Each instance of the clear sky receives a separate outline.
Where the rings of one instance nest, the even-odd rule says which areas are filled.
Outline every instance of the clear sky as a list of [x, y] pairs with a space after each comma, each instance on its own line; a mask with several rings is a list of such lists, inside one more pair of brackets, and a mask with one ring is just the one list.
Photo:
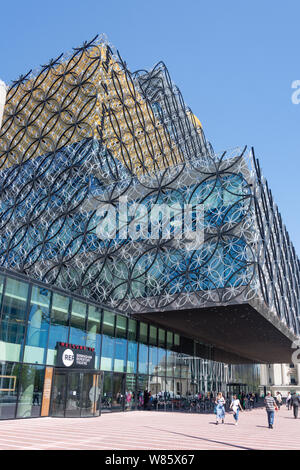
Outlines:
[[8, 83], [27, 71], [92, 38], [98, 33], [106, 33], [110, 41], [119, 51], [131, 70], [149, 68], [162, 59], [169, 69], [172, 79], [180, 88], [185, 101], [202, 122], [207, 139], [211, 141], [216, 152], [242, 145], [254, 146], [262, 167], [299, 257], [300, 253], [300, 106], [292, 103], [292, 82], [300, 79], [300, 0], [252, 0], [248, 2], [240, 0], [133, 0], [15, 0], [0, 2], [0, 78]]

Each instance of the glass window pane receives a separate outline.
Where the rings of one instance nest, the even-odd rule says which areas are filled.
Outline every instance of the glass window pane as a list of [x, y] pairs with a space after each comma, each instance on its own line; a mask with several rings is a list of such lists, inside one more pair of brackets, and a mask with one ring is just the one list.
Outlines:
[[101, 363], [101, 370], [108, 371], [113, 371], [114, 347], [114, 341], [115, 343], [114, 334], [115, 316], [112, 312], [104, 311], [103, 316], [103, 333], [102, 340]]
[[111, 411], [112, 401], [112, 373], [105, 372], [104, 374], [103, 381], [103, 385], [101, 397], [101, 404], [102, 412], [109, 411]]
[[140, 325], [139, 340], [142, 344], [143, 343], [147, 344], [148, 340], [148, 325], [146, 323], [140, 322], [139, 327]]
[[96, 353], [95, 362], [95, 368], [99, 368], [100, 358], [101, 334], [101, 323], [102, 311], [100, 308], [90, 305], [88, 308], [88, 321], [87, 342], [87, 346], [95, 349], [95, 355]]
[[136, 340], [137, 322], [135, 320], [129, 319], [128, 322], [128, 339], [134, 341]]
[[149, 344], [153, 345], [157, 345], [157, 328], [153, 326], [150, 326], [149, 331]]
[[115, 341], [114, 363], [114, 371], [117, 372], [126, 372], [127, 341], [126, 339], [120, 338], [116, 338]]
[[161, 348], [158, 348], [158, 375], [160, 376], [164, 376], [166, 373], [166, 350]]
[[[181, 377], [185, 378], [190, 377], [191, 377], [191, 369], [193, 361], [192, 362], [192, 357], [188, 355], [182, 354], [181, 357]], [[176, 354], [175, 352], [174, 355]]]
[[128, 341], [128, 348], [127, 367], [127, 372], [132, 373], [136, 373], [137, 369], [137, 343], [133, 341]]
[[86, 346], [86, 313], [87, 307], [84, 303], [74, 300], [72, 301], [71, 316], [71, 323], [70, 328], [69, 343], [82, 346]]
[[47, 365], [54, 365], [56, 356], [56, 343], [61, 341], [66, 343], [68, 340], [68, 322], [69, 302], [69, 298], [56, 293], [54, 293], [53, 296], [51, 314], [51, 322], [48, 347], [47, 360]]
[[180, 377], [180, 356], [177, 352], [167, 350], [167, 376], [172, 377]]
[[116, 324], [116, 337], [119, 338], [126, 338], [127, 336], [127, 318], [120, 315], [117, 315]]
[[139, 346], [139, 373], [144, 374], [148, 374], [148, 346], [144, 344], [141, 343]]
[[135, 391], [136, 379], [135, 375], [131, 374], [126, 374], [125, 385], [125, 409], [134, 409], [136, 405], [136, 396]]
[[158, 348], [154, 346], [149, 346], [149, 374], [157, 374], [158, 372]]
[[2, 296], [3, 290], [4, 280], [4, 276], [0, 276], [0, 305], [1, 307]]
[[100, 369], [104, 371], [112, 371], [113, 369], [113, 362], [114, 342], [114, 338], [110, 336], [107, 335], [103, 335], [102, 339], [101, 364]]
[[138, 409], [143, 409], [144, 407], [144, 391], [147, 390], [148, 386], [148, 375], [138, 375], [137, 378], [137, 405]]
[[168, 331], [167, 334], [167, 348], [171, 348], [173, 345], [173, 333]]
[[19, 418], [36, 417], [40, 416], [44, 379], [44, 372], [45, 370], [43, 366], [23, 365], [21, 370], [21, 374], [19, 380], [20, 383], [19, 388], [19, 399], [17, 411], [17, 417]]
[[159, 328], [158, 333], [158, 343], [159, 347], [164, 348], [165, 346], [165, 330]]
[[9, 361], [19, 361], [21, 354], [21, 347], [24, 342], [24, 338], [26, 319], [26, 310], [28, 290], [28, 285], [22, 282], [7, 277], [6, 283], [6, 287], [3, 300], [2, 317], [0, 328], [0, 360]]
[[107, 335], [114, 336], [114, 332], [115, 316], [112, 312], [104, 311], [103, 318], [103, 334]]
[[17, 399], [18, 379], [20, 367], [19, 363], [0, 363], [0, 419], [13, 419], [15, 416], [16, 405]]
[[33, 363], [38, 363], [42, 364], [45, 363], [45, 357], [48, 339], [48, 334], [50, 319], [50, 314], [49, 310], [51, 293], [45, 289], [37, 286], [33, 286], [31, 296], [29, 316], [27, 330], [26, 345], [25, 347], [24, 362]]

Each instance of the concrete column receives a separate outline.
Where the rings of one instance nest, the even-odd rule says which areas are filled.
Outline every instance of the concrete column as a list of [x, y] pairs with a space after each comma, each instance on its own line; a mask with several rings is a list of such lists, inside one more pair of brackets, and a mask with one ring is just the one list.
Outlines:
[[282, 377], [281, 364], [275, 364], [273, 365], [274, 381], [274, 385], [281, 385], [282, 383]]
[[287, 374], [288, 366], [285, 364], [281, 364], [282, 378], [282, 385], [288, 385], [289, 383], [288, 375]]
[[268, 386], [269, 381], [268, 380], [268, 366], [266, 364], [262, 364], [261, 366], [260, 364], [260, 385], [264, 386]]

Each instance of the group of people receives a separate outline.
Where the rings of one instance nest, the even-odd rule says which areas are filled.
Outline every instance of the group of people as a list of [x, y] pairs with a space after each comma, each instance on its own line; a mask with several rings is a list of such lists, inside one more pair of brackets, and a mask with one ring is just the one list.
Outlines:
[[[225, 415], [225, 407], [226, 401], [221, 392], [220, 391], [217, 395], [215, 402], [216, 426], [217, 424], [218, 426], [220, 420], [224, 425]], [[236, 394], [232, 396], [232, 400], [230, 405], [230, 409], [232, 409], [235, 422], [235, 425], [239, 424], [238, 423], [239, 414], [240, 410], [244, 411], [242, 406], [240, 400]]]
[[[272, 396], [271, 392], [267, 392], [267, 393], [264, 399], [265, 408], [267, 413], [268, 425], [269, 429], [273, 429], [275, 413], [275, 411], [279, 410], [283, 400], [280, 392], [277, 392], [275, 397]], [[221, 392], [217, 396], [215, 402], [215, 406], [216, 422], [217, 426], [221, 421], [224, 425], [225, 415], [225, 405], [226, 401]], [[288, 409], [293, 408], [294, 416], [297, 420], [300, 403], [300, 397], [297, 393], [293, 394], [294, 395], [289, 394], [286, 400], [286, 402]], [[233, 412], [234, 421], [237, 426], [239, 417], [239, 412], [245, 409], [242, 405], [239, 397], [235, 394], [232, 398], [230, 408]]]
[[287, 399], [286, 400], [286, 404], [288, 408], [288, 410], [293, 409], [294, 418], [297, 419], [298, 417], [298, 412], [300, 404], [300, 398], [299, 394], [294, 393], [292, 396], [289, 392]]

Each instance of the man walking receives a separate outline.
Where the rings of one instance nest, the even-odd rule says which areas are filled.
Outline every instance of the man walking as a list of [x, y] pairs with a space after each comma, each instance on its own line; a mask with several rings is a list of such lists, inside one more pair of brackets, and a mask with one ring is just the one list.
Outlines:
[[297, 419], [298, 417], [298, 411], [300, 404], [300, 399], [299, 395], [295, 393], [292, 397], [291, 400], [291, 404], [293, 408], [294, 418]]
[[276, 401], [279, 411], [282, 403], [282, 396], [280, 392], [277, 392], [276, 395]]
[[291, 402], [291, 394], [292, 393], [288, 392], [288, 395], [286, 399], [286, 405], [288, 409], [289, 410], [290, 410]]
[[264, 400], [265, 403], [268, 420], [268, 423], [269, 429], [273, 429], [274, 419], [275, 410], [278, 409], [276, 405], [275, 399], [271, 396], [271, 392], [269, 390]]

